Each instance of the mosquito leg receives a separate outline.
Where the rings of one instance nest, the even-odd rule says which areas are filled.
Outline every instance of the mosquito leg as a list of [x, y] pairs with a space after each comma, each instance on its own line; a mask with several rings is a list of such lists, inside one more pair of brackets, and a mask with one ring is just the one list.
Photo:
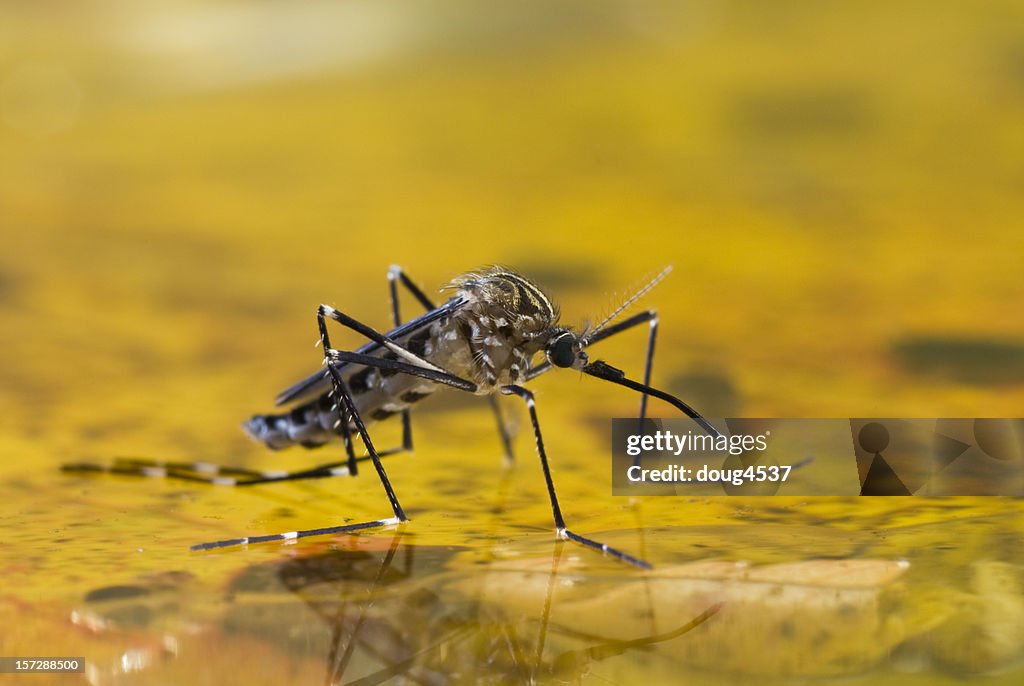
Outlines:
[[511, 466], [514, 464], [515, 460], [512, 444], [512, 440], [508, 428], [501, 411], [498, 396], [491, 394], [488, 398], [497, 426], [502, 443], [506, 465]]
[[377, 357], [356, 352], [327, 348], [326, 357], [332, 362], [354, 363], [365, 366], [393, 370], [448, 385], [463, 391], [476, 392], [478, 387], [475, 383], [454, 375], [438, 367], [424, 368], [417, 365], [397, 360]]
[[187, 481], [211, 483], [224, 483], [241, 479], [260, 478], [268, 473], [249, 469], [223, 466], [202, 462], [174, 462], [143, 458], [117, 457], [111, 464], [81, 463], [66, 463], [61, 465], [61, 470], [68, 473], [97, 473], [156, 478], [163, 478]]
[[[323, 304], [318, 307], [317, 319], [321, 340], [325, 354], [330, 348], [326, 320], [331, 319], [360, 334], [393, 353], [397, 358], [402, 359], [414, 365], [437, 371], [444, 371], [435, 365], [397, 344], [381, 333], [363, 323], [328, 305]], [[371, 357], [364, 354], [363, 357]]]
[[[111, 465], [88, 463], [63, 464], [61, 470], [70, 473], [102, 473], [129, 476], [156, 478], [202, 483], [221, 486], [247, 486], [278, 482], [354, 475], [349, 460], [324, 464], [298, 471], [270, 470], [255, 470], [237, 467], [222, 466], [204, 462], [178, 462], [139, 458], [116, 458]], [[370, 460], [370, 456], [355, 458], [358, 463]]]
[[[388, 340], [385, 336], [356, 320], [326, 305], [318, 307], [317, 321], [326, 364], [332, 379], [335, 397], [341, 399], [343, 407], [339, 409], [339, 423], [351, 420], [372, 461], [391, 504], [396, 518], [400, 521], [407, 520], [357, 409], [349, 390], [336, 366], [336, 362], [357, 362], [370, 366], [395, 369], [441, 382], [475, 391], [476, 385], [448, 373]], [[326, 323], [328, 317], [360, 333], [383, 346], [400, 357], [412, 363], [403, 365], [400, 361], [332, 349]]]
[[[256, 470], [239, 467], [225, 466], [204, 462], [179, 462], [142, 458], [122, 458], [115, 458], [111, 464], [85, 463], [67, 463], [60, 466], [63, 472], [77, 474], [110, 474], [121, 476], [156, 478], [222, 486], [241, 487], [271, 483], [358, 475], [352, 469], [350, 460], [326, 463], [296, 471], [274, 470]], [[401, 447], [378, 452], [378, 457], [387, 457], [404, 451]], [[372, 461], [368, 454], [354, 458], [357, 463]]]
[[339, 412], [339, 418], [348, 415], [368, 452], [392, 507], [394, 517], [353, 524], [259, 536], [224, 540], [194, 545], [191, 550], [196, 551], [281, 540], [293, 540], [306, 537], [342, 533], [393, 525], [408, 521], [388, 478], [349, 392], [333, 363], [329, 362], [328, 368], [335, 385], [335, 393], [341, 400], [345, 412]]
[[199, 551], [276, 541], [294, 540], [307, 537], [339, 534], [374, 528], [392, 526], [408, 521], [395, 517], [353, 524], [290, 532], [249, 537], [238, 538], [197, 544], [190, 547], [190, 551]]
[[597, 550], [629, 564], [645, 569], [650, 569], [651, 565], [645, 561], [627, 554], [600, 542], [578, 535], [568, 529], [560, 509], [543, 443], [541, 431], [537, 416], [533, 394], [528, 390], [519, 386], [509, 385], [501, 387], [501, 392], [507, 395], [514, 394], [523, 399], [527, 406], [534, 432], [535, 440], [551, 504], [556, 531], [559, 538], [573, 541], [584, 546]]
[[[643, 386], [649, 386], [651, 376], [658, 324], [658, 318], [655, 310], [649, 310], [633, 316], [619, 324], [595, 333], [594, 339], [588, 340], [588, 345], [646, 322], [649, 322], [649, 331], [646, 350], [643, 380]], [[638, 417], [638, 433], [643, 433], [649, 397], [647, 393], [641, 393], [640, 406]], [[639, 466], [642, 456], [638, 455], [633, 458], [633, 466]]]
[[[334, 429], [337, 434], [341, 436], [347, 458], [345, 470], [335, 475], [345, 475], [358, 476], [358, 461], [355, 454], [347, 413], [341, 411], [340, 404], [335, 400], [337, 394], [334, 390], [327, 394], [328, 399], [333, 401], [332, 410], [338, 413], [338, 420], [335, 424]], [[329, 471], [338, 465], [333, 463], [326, 465], [320, 465], [309, 470], [303, 470], [315, 473], [325, 469]]]
[[397, 292], [397, 283], [401, 283], [417, 300], [423, 307], [427, 311], [434, 310], [436, 306], [410, 278], [409, 278], [401, 267], [397, 265], [392, 265], [389, 269], [388, 276], [393, 305], [394, 321], [395, 326], [399, 326], [402, 323], [399, 314]]
[[337, 369], [333, 363], [330, 355], [331, 349], [326, 325], [322, 315], [323, 305], [317, 318], [327, 367], [332, 379], [334, 388], [333, 395], [341, 401], [338, 416], [339, 425], [351, 421], [371, 458], [393, 510], [394, 516], [400, 521], [408, 520], [400, 505], [377, 453], [368, 434], [349, 390]]
[[[401, 325], [400, 307], [396, 282], [396, 278], [404, 275], [401, 268], [393, 265], [388, 271], [389, 290], [391, 303], [393, 324], [396, 328]], [[406, 451], [412, 451], [413, 447], [413, 442], [410, 410], [407, 408], [401, 411], [402, 433], [402, 448]]]
[[[646, 322], [650, 325], [646, 349], [643, 383], [644, 386], [649, 386], [652, 371], [656, 337], [659, 320], [656, 311], [649, 310], [637, 314], [617, 324], [598, 331], [594, 336], [586, 341], [588, 346], [614, 335], [635, 327]], [[642, 393], [639, 417], [642, 421], [646, 416], [648, 394]]]
[[[388, 274], [389, 290], [391, 303], [393, 324], [397, 329], [402, 323], [400, 312], [399, 296], [397, 287], [400, 282], [418, 301], [428, 312], [436, 307], [405, 273], [399, 265], [392, 265], [389, 269]], [[402, 413], [402, 449], [410, 452], [413, 448], [413, 443], [411, 423], [411, 412], [407, 407]]]

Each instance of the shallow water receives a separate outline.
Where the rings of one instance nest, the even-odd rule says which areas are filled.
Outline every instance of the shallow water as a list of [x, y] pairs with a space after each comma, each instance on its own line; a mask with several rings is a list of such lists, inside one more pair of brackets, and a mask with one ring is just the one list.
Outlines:
[[56, 509], [40, 506], [37, 486], [27, 480], [4, 488], [4, 652], [87, 656], [89, 683], [174, 683], [198, 676], [209, 681], [381, 683], [395, 676], [416, 683], [594, 682], [687, 678], [713, 683], [870, 676], [871, 682], [956, 683], [978, 674], [988, 683], [1017, 683], [1024, 627], [1020, 532], [1024, 524], [1016, 502], [999, 499], [713, 499], [612, 504], [604, 514], [579, 512], [579, 500], [567, 509], [578, 529], [656, 563], [647, 573], [568, 544], [556, 542], [526, 500], [538, 499], [533, 464], [519, 466], [485, 498], [453, 499], [445, 511], [411, 511], [413, 521], [395, 530], [197, 554], [187, 552], [187, 545], [215, 535], [342, 521], [323, 510], [355, 482], [253, 489], [240, 496], [227, 489], [65, 478], [48, 490], [62, 504]]
[[[361, 521], [390, 514], [372, 476], [234, 489], [165, 481], [63, 474], [62, 463], [138, 457], [283, 469], [336, 458], [332, 450], [271, 453], [245, 439], [238, 427], [251, 413], [269, 411], [275, 393], [321, 364], [313, 312], [324, 301], [380, 328], [388, 325], [386, 269], [397, 262], [434, 298], [448, 278], [487, 263], [508, 263], [546, 285], [573, 327], [600, 320], [667, 263], [676, 271], [641, 302], [661, 314], [654, 382], [712, 417], [1013, 417], [1024, 407], [1019, 358], [1024, 340], [1020, 273], [1022, 50], [1020, 2], [869, 5], [658, 3], [517, 3], [503, 9], [471, 10], [463, 3], [207, 3], [124, 3], [4, 6], [0, 32], [0, 382], [0, 656], [86, 655], [89, 672], [39, 683], [512, 683], [1019, 683], [1024, 645], [1023, 509], [1018, 499], [612, 497], [609, 475], [609, 418], [635, 413], [636, 396], [572, 372], [550, 373], [533, 385], [555, 480], [570, 527], [653, 563], [647, 573], [556, 540], [525, 413], [511, 398], [502, 407], [516, 427], [516, 467], [505, 468], [486, 402], [450, 392], [415, 408], [416, 452], [387, 458], [385, 466], [412, 521], [397, 529], [195, 554], [193, 543]], [[643, 366], [643, 334], [603, 342], [595, 353], [636, 376]], [[379, 446], [398, 444], [397, 426], [372, 425]]]

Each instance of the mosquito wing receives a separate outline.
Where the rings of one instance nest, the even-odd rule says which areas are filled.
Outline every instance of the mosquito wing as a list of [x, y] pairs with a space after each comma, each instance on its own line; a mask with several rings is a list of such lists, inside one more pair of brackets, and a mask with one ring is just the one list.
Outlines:
[[[456, 296], [440, 306], [385, 333], [386, 337], [397, 344], [404, 346], [407, 339], [440, 319], [449, 315], [466, 304], [466, 298]], [[279, 393], [275, 399], [275, 404], [280, 406], [305, 397], [325, 392], [331, 388], [329, 373], [325, 367], [297, 382]], [[375, 342], [370, 342], [355, 351], [361, 354], [373, 354], [384, 347]], [[351, 363], [338, 363], [335, 368], [340, 371], [348, 367]]]

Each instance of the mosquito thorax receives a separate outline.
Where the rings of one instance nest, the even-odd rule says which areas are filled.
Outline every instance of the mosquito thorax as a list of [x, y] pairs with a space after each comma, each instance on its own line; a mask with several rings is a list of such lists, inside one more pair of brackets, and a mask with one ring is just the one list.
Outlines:
[[492, 267], [458, 276], [449, 286], [457, 291], [456, 296], [465, 302], [448, 317], [439, 321], [431, 336], [431, 350], [423, 352], [430, 361], [477, 384], [479, 394], [491, 394], [504, 385], [525, 383], [535, 354], [543, 350], [553, 331], [563, 330], [557, 324], [559, 314], [558, 308], [537, 284], [523, 275], [503, 267]]

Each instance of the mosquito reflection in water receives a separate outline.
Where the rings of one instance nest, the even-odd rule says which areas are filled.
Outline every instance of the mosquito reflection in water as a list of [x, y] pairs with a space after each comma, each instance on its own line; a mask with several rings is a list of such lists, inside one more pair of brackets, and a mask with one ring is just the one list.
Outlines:
[[[228, 628], [285, 644], [291, 652], [324, 654], [326, 665], [324, 683], [370, 686], [398, 678], [417, 684], [500, 683], [529, 683], [580, 678], [593, 663], [680, 637], [714, 615], [721, 605], [715, 603], [671, 629], [625, 640], [611, 639], [558, 624], [558, 588], [577, 576], [558, 571], [565, 564], [560, 541], [549, 561], [523, 560], [536, 583], [520, 585], [519, 592], [538, 596], [514, 611], [493, 601], [494, 584], [502, 584], [501, 573], [523, 568], [509, 563], [472, 567], [467, 572], [449, 571], [456, 549], [419, 547], [403, 543], [398, 533], [392, 539], [370, 539], [382, 543], [381, 549], [333, 550], [272, 565], [251, 567], [237, 579], [232, 589], [236, 601], [227, 619]], [[282, 588], [302, 601], [301, 605], [286, 599], [268, 603], [267, 593], [280, 593]], [[309, 610], [321, 621], [309, 622]], [[643, 577], [636, 577], [631, 583], [643, 583]]]

